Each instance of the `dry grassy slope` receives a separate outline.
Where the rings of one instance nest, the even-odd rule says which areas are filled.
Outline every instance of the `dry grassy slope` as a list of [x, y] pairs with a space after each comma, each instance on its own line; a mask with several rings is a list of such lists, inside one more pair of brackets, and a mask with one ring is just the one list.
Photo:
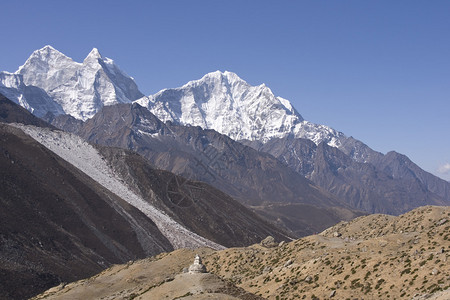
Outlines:
[[[229, 249], [214, 253], [205, 259], [205, 263], [212, 272], [230, 280], [246, 290], [270, 299], [328, 299], [332, 296], [337, 299], [388, 299], [411, 298], [417, 294], [421, 295], [447, 289], [450, 285], [450, 265], [448, 261], [450, 254], [450, 207], [427, 207], [419, 208], [399, 217], [380, 215], [373, 215], [359, 218], [347, 223], [341, 223], [317, 235], [304, 238], [273, 249], [267, 249], [256, 245], [251, 247]], [[449, 299], [448, 291], [441, 299]]]
[[[450, 299], [450, 265], [448, 261], [450, 254], [450, 207], [436, 207], [428, 206], [416, 209], [399, 217], [375, 215], [358, 218], [350, 222], [339, 224], [317, 235], [307, 237], [272, 248], [266, 248], [259, 245], [215, 251], [208, 249], [197, 249], [211, 274], [203, 277], [188, 277], [179, 271], [191, 263], [194, 251], [184, 249], [162, 254], [155, 257], [111, 268], [92, 278], [56, 288], [36, 298], [63, 299], [134, 299], [256, 299], [254, 294], [270, 299], [433, 299]], [[244, 290], [251, 293], [245, 295]]]

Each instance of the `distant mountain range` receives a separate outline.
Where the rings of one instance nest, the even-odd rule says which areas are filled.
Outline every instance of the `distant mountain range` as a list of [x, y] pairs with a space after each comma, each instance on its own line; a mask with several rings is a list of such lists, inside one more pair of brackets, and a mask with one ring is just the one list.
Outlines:
[[[149, 96], [143, 96], [132, 79], [117, 67], [111, 59], [102, 57], [95, 47], [82, 63], [75, 62], [49, 45], [34, 52], [26, 62], [13, 74], [0, 72], [0, 91], [25, 108], [66, 130], [76, 131], [83, 121], [93, 117], [104, 106], [135, 102], [145, 107], [162, 122], [171, 121], [174, 125], [199, 126], [203, 129], [212, 129], [257, 150], [271, 154], [294, 171], [307, 178], [353, 208], [366, 211], [399, 214], [424, 204], [444, 205], [450, 203], [450, 183], [422, 170], [405, 156], [394, 152], [384, 154], [374, 151], [362, 142], [324, 125], [314, 124], [303, 119], [288, 100], [275, 96], [266, 85], [251, 86], [232, 72], [215, 72], [207, 74], [199, 80], [191, 81], [179, 88], [166, 89]], [[103, 120], [105, 126], [117, 120]], [[172, 167], [166, 166], [168, 170], [177, 171]]]
[[137, 100], [136, 102], [147, 108], [163, 121], [171, 121], [184, 125], [199, 126], [205, 129], [212, 129], [226, 135], [235, 140], [257, 140], [264, 143], [274, 138], [290, 137], [311, 139], [316, 143], [326, 141], [331, 145], [340, 145], [339, 139], [344, 135], [329, 127], [308, 122], [295, 110], [288, 100], [275, 96], [270, 89], [263, 84], [258, 86], [251, 86], [234, 73], [217, 71], [207, 74], [199, 80], [191, 81], [179, 88], [163, 90], [154, 95]]

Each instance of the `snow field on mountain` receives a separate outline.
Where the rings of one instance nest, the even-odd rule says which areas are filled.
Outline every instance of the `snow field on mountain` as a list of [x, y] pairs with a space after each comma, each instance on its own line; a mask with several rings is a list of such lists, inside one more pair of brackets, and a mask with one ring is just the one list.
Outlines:
[[20, 129], [44, 146], [77, 168], [107, 189], [138, 209], [151, 219], [162, 233], [168, 239], [175, 249], [184, 248], [210, 247], [216, 249], [223, 249], [224, 247], [200, 236], [188, 230], [165, 214], [157, 209], [128, 188], [121, 178], [109, 167], [106, 160], [93, 146], [86, 142], [78, 136], [60, 131], [37, 127], [18, 124], [13, 125]]

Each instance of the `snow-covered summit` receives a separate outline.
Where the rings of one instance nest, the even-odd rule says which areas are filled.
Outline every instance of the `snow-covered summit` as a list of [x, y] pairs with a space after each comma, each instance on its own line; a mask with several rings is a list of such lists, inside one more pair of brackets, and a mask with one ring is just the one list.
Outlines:
[[127, 75], [117, 67], [111, 59], [102, 57], [98, 50], [94, 47], [82, 63], [76, 62], [62, 53], [50, 46], [46, 46], [41, 49], [34, 51], [22, 67], [15, 72], [23, 76], [24, 83], [28, 86], [36, 86], [46, 91], [50, 97], [61, 106], [66, 114], [69, 114], [79, 119], [85, 120], [93, 116], [101, 107], [118, 103], [128, 103], [143, 96], [132, 78]]
[[90, 60], [94, 60], [101, 59], [102, 57], [102, 56], [97, 48], [93, 48], [86, 58], [85, 57], [84, 63], [85, 63]]
[[280, 138], [288, 136], [307, 138], [317, 143], [324, 141], [335, 147], [341, 134], [326, 126], [314, 124], [304, 120], [302, 116], [298, 113], [288, 100], [275, 96], [271, 90], [264, 84], [252, 86], [242, 79], [236, 73], [216, 71], [205, 75], [200, 79], [189, 82], [181, 87], [172, 89], [165, 89], [152, 96], [142, 98], [136, 101], [147, 108], [164, 122], [168, 120], [187, 125], [200, 126], [207, 129], [213, 129], [236, 140], [246, 139], [265, 142], [273, 138]]
[[258, 86], [251, 86], [234, 73], [227, 71], [223, 72], [218, 71], [207, 74], [198, 80], [191, 81], [179, 88], [163, 90], [152, 96], [136, 101], [147, 108], [165, 122], [169, 120], [210, 129], [214, 129], [235, 139], [254, 139], [275, 137], [284, 134], [279, 128], [285, 128], [289, 130], [297, 123], [303, 120], [299, 113], [283, 104], [283, 101], [274, 96], [271, 90], [263, 84]]
[[34, 51], [26, 61], [15, 73], [23, 75], [25, 84], [28, 85], [37, 86], [47, 91], [52, 90], [60, 85], [60, 82], [69, 80], [71, 76], [76, 70], [82, 66], [82, 64], [75, 62], [70, 58], [60, 52], [52, 47], [48, 45], [38, 50]]

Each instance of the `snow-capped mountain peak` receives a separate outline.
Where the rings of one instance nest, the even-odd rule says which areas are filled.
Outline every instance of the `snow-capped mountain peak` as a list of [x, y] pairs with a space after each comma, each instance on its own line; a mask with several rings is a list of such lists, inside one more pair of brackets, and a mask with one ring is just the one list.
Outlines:
[[317, 143], [325, 141], [334, 146], [338, 144], [338, 139], [341, 134], [326, 126], [314, 124], [304, 120], [287, 99], [275, 96], [271, 90], [264, 83], [253, 87], [234, 73], [227, 71], [216, 71], [205, 75], [201, 79], [191, 81], [179, 88], [163, 90], [154, 95], [137, 100], [138, 103], [146, 107], [159, 118], [164, 121], [168, 120], [186, 125], [200, 126], [207, 129], [213, 129], [236, 140], [246, 139], [265, 142], [273, 138], [280, 138], [290, 136], [308, 138]]
[[46, 46], [33, 52], [29, 59], [20, 67], [16, 73], [22, 75], [24, 83], [28, 86], [35, 86], [45, 90], [48, 94], [56, 103], [62, 107], [64, 113], [69, 114], [78, 119], [85, 120], [91, 117], [100, 109], [105, 105], [112, 105], [118, 103], [127, 103], [140, 98], [144, 95], [139, 91], [133, 79], [120, 70], [111, 59], [103, 58], [98, 49], [94, 47], [82, 63], [76, 62], [62, 53], [50, 46]]
[[148, 97], [138, 100], [139, 104], [143, 105], [164, 121], [168, 120], [177, 122], [216, 130], [237, 140], [242, 139], [268, 139], [283, 135], [279, 128], [291, 128], [297, 123], [303, 120], [301, 116], [296, 111], [290, 110], [263, 84], [258, 86], [252, 86], [240, 78], [236, 73], [216, 71], [207, 74], [198, 80], [191, 81], [179, 88], [163, 90], [153, 96]]
[[97, 48], [93, 48], [86, 58], [85, 58], [84, 62], [91, 60], [97, 60], [102, 58], [102, 56]]
[[40, 66], [47, 67], [53, 66], [54, 67], [58, 65], [65, 64], [70, 64], [75, 62], [70, 58], [65, 55], [51, 46], [47, 45], [40, 49], [34, 51], [27, 60], [24, 65], [20, 66], [17, 72], [19, 72], [23, 69], [27, 67], [31, 64], [35, 64], [40, 63]]
[[34, 51], [30, 56], [29, 58], [23, 66], [19, 67], [19, 71], [26, 64], [36, 60], [48, 61], [49, 62], [59, 59], [69, 60], [72, 61], [71, 59], [62, 53], [51, 46], [47, 45], [42, 48]]
[[250, 86], [236, 74], [228, 71], [222, 72], [218, 70], [217, 71], [211, 72], [204, 75], [201, 79], [195, 80], [190, 81], [180, 88], [186, 88], [204, 85], [212, 86], [213, 85], [222, 85], [233, 86], [239, 84], [245, 85], [246, 86]]
[[72, 70], [82, 65], [75, 62], [70, 58], [50, 46], [46, 46], [33, 52], [27, 60], [15, 73], [20, 74], [24, 76], [24, 83], [27, 85], [31, 85], [39, 87], [47, 91], [56, 87], [59, 81], [67, 79], [67, 74]]

